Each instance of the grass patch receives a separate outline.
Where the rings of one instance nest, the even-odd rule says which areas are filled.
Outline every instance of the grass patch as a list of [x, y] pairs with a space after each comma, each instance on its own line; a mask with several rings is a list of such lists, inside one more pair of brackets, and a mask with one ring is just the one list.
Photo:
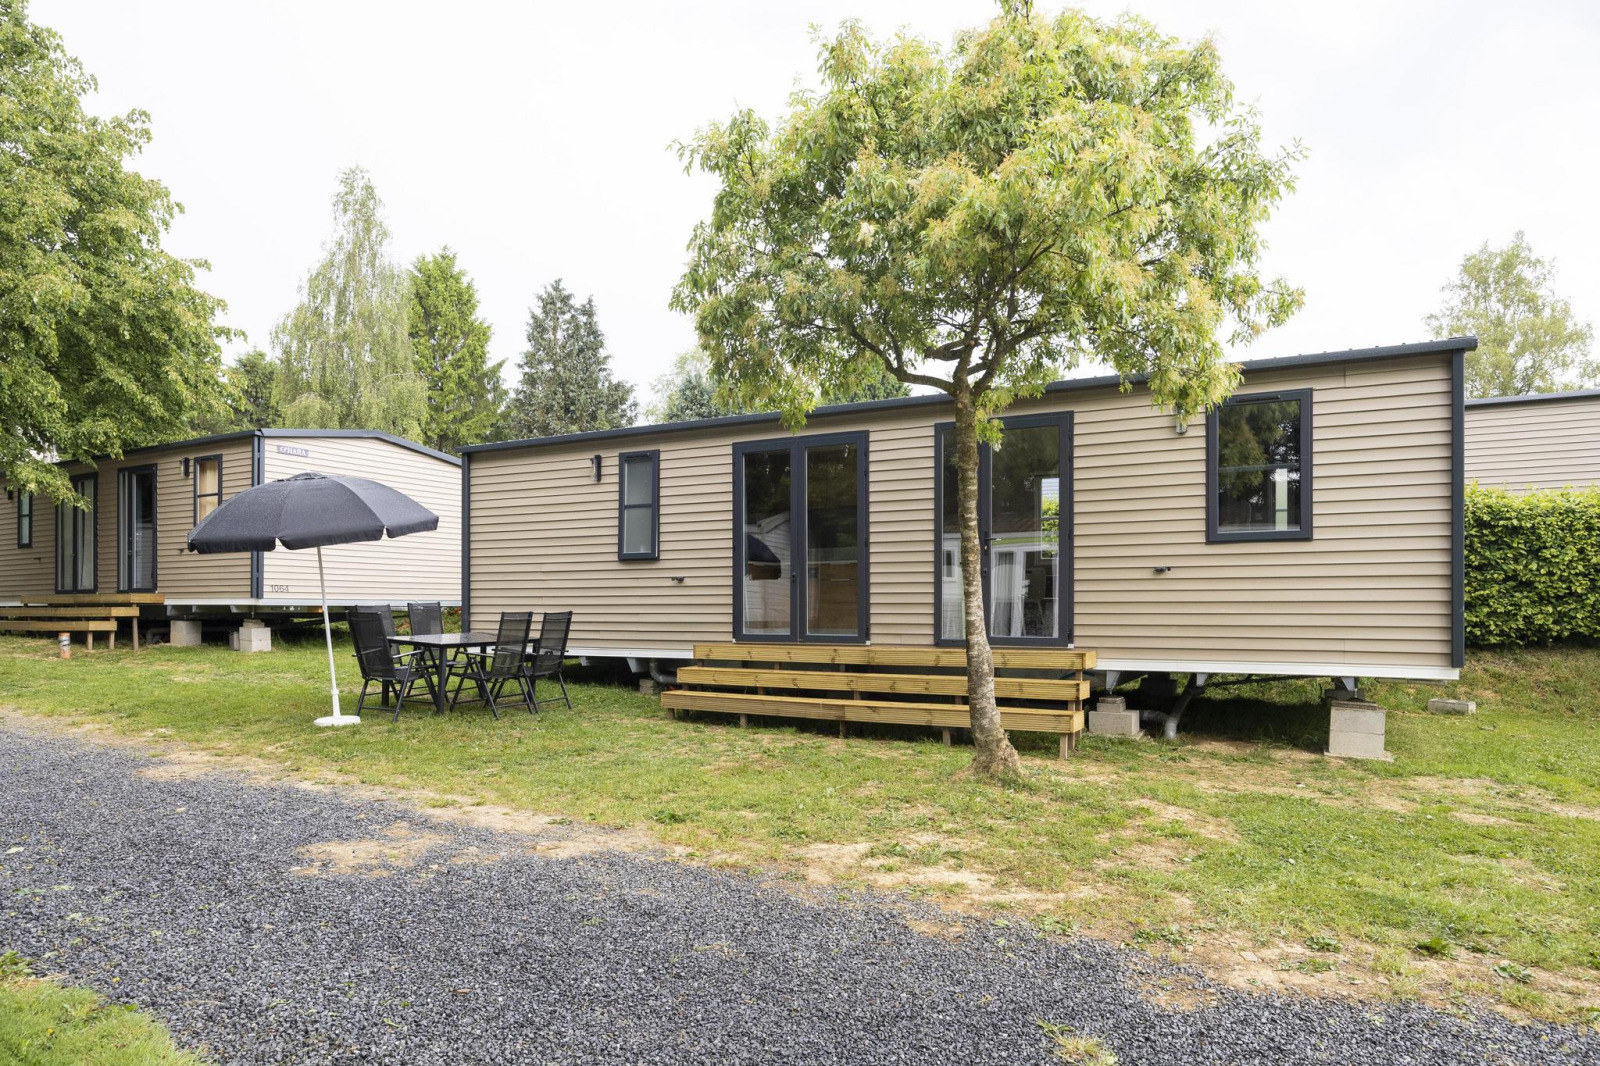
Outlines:
[[17, 1066], [56, 1066], [65, 1062], [90, 1066], [200, 1066], [204, 1059], [178, 1050], [163, 1026], [127, 1005], [108, 1004], [87, 990], [66, 987], [50, 980], [33, 977], [29, 964], [13, 952], [0, 953], [0, 1061]]
[[[1600, 720], [1600, 648], [1472, 654], [1462, 682], [1445, 686], [1381, 684], [1369, 690], [1389, 710], [1390, 765], [1323, 759], [1327, 720], [1314, 684], [1287, 682], [1220, 691], [1194, 702], [1177, 743], [1088, 739], [1070, 762], [1054, 760], [1055, 737], [1018, 735], [1030, 772], [1025, 781], [997, 787], [959, 777], [970, 753], [943, 747], [933, 733], [894, 729], [838, 740], [831, 726], [762, 721], [746, 731], [715, 715], [678, 722], [625, 686], [593, 680], [572, 685], [576, 709], [510, 710], [497, 723], [477, 707], [437, 719], [422, 700], [395, 725], [381, 711], [353, 730], [314, 729], [327, 701], [321, 635], [279, 636], [272, 654], [243, 656], [219, 647], [102, 651], [59, 661], [44, 641], [0, 637], [0, 689], [15, 707], [224, 755], [256, 756], [291, 771], [427, 792], [426, 802], [496, 805], [648, 830], [657, 839], [719, 862], [801, 869], [812, 881], [893, 888], [992, 916], [1006, 910], [1048, 932], [1078, 928], [1198, 962], [1238, 984], [1452, 1000], [1466, 987], [1514, 1012], [1581, 1021], [1600, 1003]], [[1476, 699], [1481, 713], [1465, 718], [1426, 715], [1426, 699], [1441, 694]], [[354, 664], [346, 642], [336, 648], [344, 692], [353, 693]], [[1338, 963], [1297, 966], [1308, 949]]]

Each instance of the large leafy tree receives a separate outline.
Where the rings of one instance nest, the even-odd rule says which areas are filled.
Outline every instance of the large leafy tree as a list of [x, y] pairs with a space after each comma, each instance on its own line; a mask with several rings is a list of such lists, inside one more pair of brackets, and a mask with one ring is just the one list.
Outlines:
[[638, 413], [631, 384], [614, 378], [592, 296], [580, 303], [558, 278], [542, 290], [528, 320], [526, 349], [520, 361], [521, 377], [508, 408], [508, 429], [514, 437], [534, 437], [632, 426]]
[[221, 402], [197, 414], [190, 422], [189, 432], [196, 434], [216, 433], [283, 425], [274, 397], [274, 382], [278, 361], [260, 349], [251, 349], [221, 370], [222, 389]]
[[1463, 258], [1458, 276], [1443, 287], [1447, 299], [1441, 310], [1426, 319], [1436, 337], [1476, 335], [1478, 349], [1466, 355], [1466, 387], [1469, 395], [1483, 397], [1548, 392], [1591, 385], [1600, 380], [1600, 363], [1590, 356], [1593, 328], [1576, 317], [1569, 301], [1558, 296], [1554, 287], [1555, 264], [1536, 255], [1520, 230], [1509, 245], [1492, 248], [1487, 241]]
[[85, 113], [82, 99], [97, 87], [55, 32], [30, 22], [24, 0], [0, 1], [0, 480], [59, 500], [73, 497], [56, 459], [91, 459], [179, 434], [197, 415], [219, 403], [220, 340], [229, 332], [214, 323], [224, 305], [194, 286], [203, 261], [175, 259], [160, 244], [179, 207], [163, 185], [127, 167], [150, 140], [148, 115], [140, 110], [104, 119]]
[[408, 332], [408, 287], [406, 275], [390, 257], [390, 234], [382, 214], [382, 202], [365, 170], [355, 166], [341, 173], [333, 201], [334, 235], [324, 256], [301, 284], [301, 302], [273, 329], [272, 342], [280, 360], [274, 376], [274, 396], [285, 422], [302, 427], [379, 429], [411, 438], [420, 437], [427, 412], [425, 389]]
[[1302, 301], [1299, 291], [1259, 276], [1260, 224], [1290, 187], [1297, 150], [1266, 152], [1255, 114], [1237, 107], [1211, 40], [1185, 45], [1132, 16], [1107, 23], [1072, 10], [1046, 18], [1022, 0], [1008, 0], [992, 23], [959, 36], [948, 50], [906, 33], [878, 43], [853, 21], [820, 45], [820, 90], [797, 92], [776, 127], [747, 110], [703, 129], [683, 150], [687, 162], [720, 182], [710, 219], [696, 227], [674, 305], [692, 313], [715, 370], [742, 397], [778, 406], [796, 429], [825, 392], [862, 379], [875, 363], [902, 382], [944, 391], [953, 400], [968, 682], [976, 772], [1004, 776], [1021, 765], [998, 717], [982, 601], [977, 488], [980, 441], [999, 438], [994, 416], [1086, 357], [1107, 362], [1125, 377], [1144, 376], [1155, 402], [1186, 416], [1224, 400], [1238, 380], [1237, 368], [1224, 358], [1222, 337], [1244, 342], [1288, 317]]
[[480, 317], [476, 286], [459, 265], [455, 253], [447, 247], [432, 255], [417, 257], [410, 270], [409, 333], [427, 396], [427, 409], [421, 441], [441, 451], [494, 439], [507, 398], [501, 376], [503, 361], [489, 362], [490, 325]]
[[[720, 386], [709, 359], [703, 350], [697, 348], [677, 355], [670, 371], [654, 380], [652, 387], [658, 399], [646, 412], [653, 421], [667, 423], [709, 418], [747, 411]], [[910, 395], [909, 386], [893, 377], [880, 362], [868, 365], [868, 372], [858, 381], [824, 391], [820, 398], [821, 405], [854, 403]]]

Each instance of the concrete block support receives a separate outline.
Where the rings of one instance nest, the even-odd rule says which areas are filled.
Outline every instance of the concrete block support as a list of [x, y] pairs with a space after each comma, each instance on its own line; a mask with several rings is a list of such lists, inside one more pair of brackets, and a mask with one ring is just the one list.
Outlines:
[[194, 620], [172, 619], [169, 624], [170, 634], [170, 643], [175, 646], [199, 646], [202, 642], [202, 626], [200, 621]]
[[271, 650], [271, 630], [262, 621], [255, 619], [248, 619], [243, 622], [238, 630], [230, 636], [230, 646], [235, 650], [242, 652], [267, 652]]
[[1335, 700], [1330, 703], [1330, 733], [1327, 754], [1338, 757], [1372, 759], [1390, 761], [1393, 757], [1385, 749], [1386, 712], [1373, 703], [1360, 701]]
[[1427, 710], [1431, 713], [1449, 715], [1471, 715], [1476, 713], [1476, 701], [1439, 698], [1429, 699]]
[[1088, 715], [1088, 730], [1091, 734], [1109, 736], [1136, 737], [1140, 735], [1140, 712], [1127, 710], [1125, 698], [1108, 696], [1099, 699]]

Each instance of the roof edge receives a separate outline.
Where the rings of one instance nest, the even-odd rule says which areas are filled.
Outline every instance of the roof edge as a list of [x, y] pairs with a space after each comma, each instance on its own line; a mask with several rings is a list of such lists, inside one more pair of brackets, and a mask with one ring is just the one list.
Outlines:
[[[759, 412], [685, 421], [632, 426], [472, 445], [456, 449], [463, 454], [618, 439], [648, 434], [692, 432], [696, 430], [779, 423], [782, 417], [776, 412]], [[1430, 341], [1242, 361], [1237, 363], [1244, 372], [1355, 362], [1431, 354], [1476, 350], [1478, 340], [1470, 335]], [[807, 419], [950, 404], [950, 398], [942, 393], [822, 406], [811, 410]], [[1145, 376], [1102, 375], [1091, 377], [1059, 380], [1045, 385], [1045, 394], [1051, 394], [1145, 382]]]
[[1465, 401], [1467, 407], [1526, 404], [1555, 401], [1572, 400], [1600, 399], [1600, 388], [1562, 391], [1562, 392], [1524, 394], [1512, 396], [1469, 398]]
[[384, 431], [360, 429], [312, 429], [268, 428], [264, 427], [184, 439], [126, 449], [120, 458], [104, 455], [88, 460], [60, 460], [57, 465], [71, 465], [81, 463], [99, 463], [157, 451], [182, 449], [254, 437], [290, 437], [378, 439], [459, 466], [462, 461], [459, 456], [429, 448], [424, 445]]

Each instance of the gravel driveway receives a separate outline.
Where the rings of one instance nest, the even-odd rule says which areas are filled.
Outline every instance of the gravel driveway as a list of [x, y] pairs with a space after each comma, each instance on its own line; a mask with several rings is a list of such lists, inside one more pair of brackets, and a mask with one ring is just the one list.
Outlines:
[[134, 751], [40, 733], [0, 720], [0, 944], [117, 1000], [136, 1003], [167, 1022], [179, 1040], [228, 1062], [560, 1063], [1057, 1063], [1043, 1021], [1101, 1038], [1124, 1065], [1216, 1063], [1600, 1063], [1600, 1037], [1552, 1027], [1519, 1027], [1488, 1015], [1469, 1020], [1398, 1004], [1360, 1006], [1201, 989], [1211, 1005], [1189, 1011], [1155, 1004], [1143, 989], [1172, 973], [1142, 955], [1090, 939], [1045, 940], [1020, 929], [972, 923], [955, 939], [924, 935], [907, 924], [933, 913], [882, 898], [808, 899], [772, 882], [619, 851], [562, 856], [563, 827], [549, 829], [555, 851], [535, 852], [531, 837], [430, 820], [413, 808], [217, 773], [185, 777], [146, 773], [154, 761]]

